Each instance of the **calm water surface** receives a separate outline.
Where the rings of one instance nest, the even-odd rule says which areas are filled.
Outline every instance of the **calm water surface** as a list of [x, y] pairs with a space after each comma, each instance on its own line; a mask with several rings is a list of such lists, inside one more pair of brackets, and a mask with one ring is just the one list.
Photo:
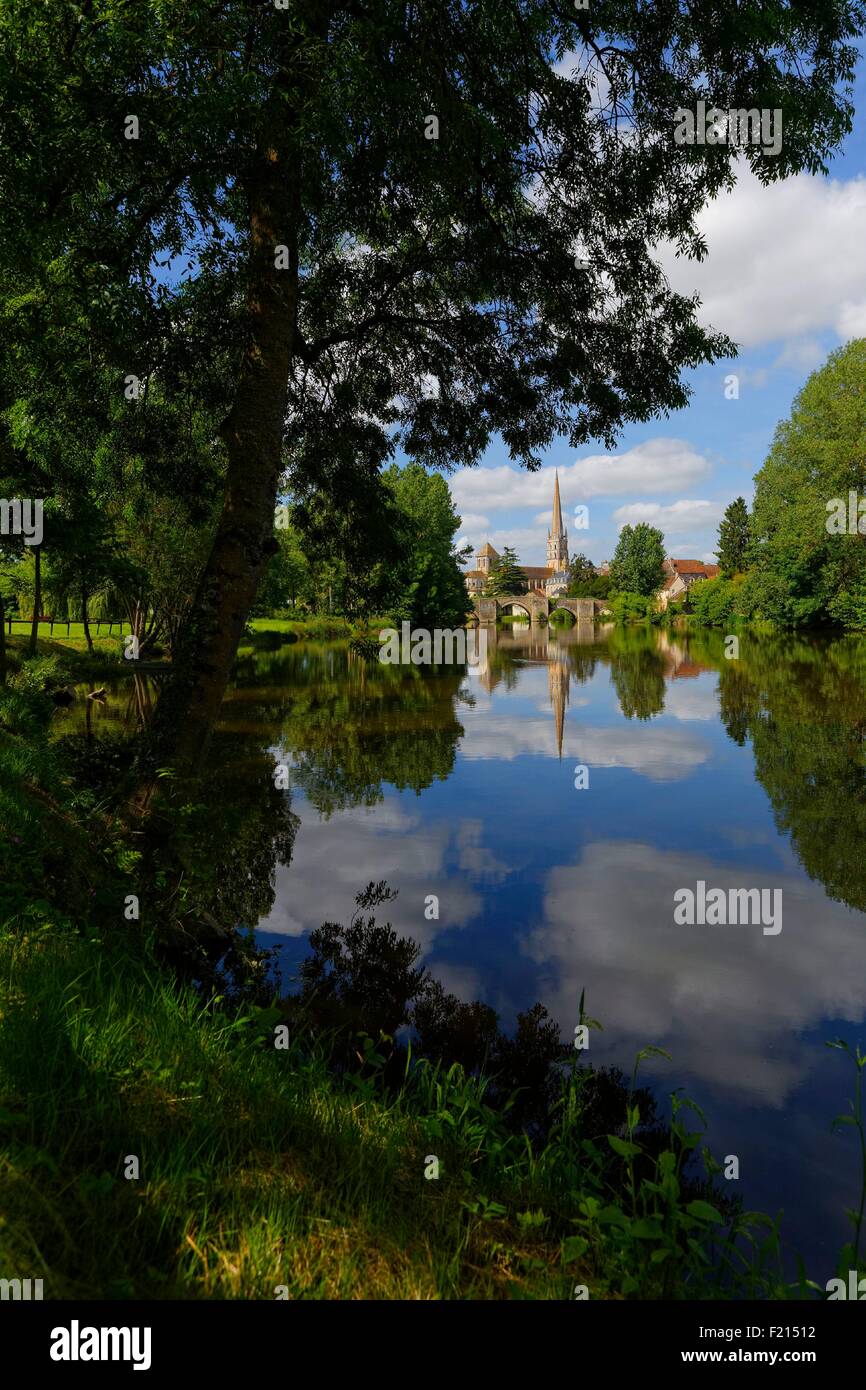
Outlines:
[[[589, 1061], [631, 1069], [636, 1051], [651, 1043], [672, 1054], [645, 1064], [642, 1074], [661, 1094], [680, 1086], [705, 1110], [713, 1153], [740, 1157], [740, 1192], [747, 1206], [783, 1212], [788, 1244], [806, 1257], [813, 1277], [826, 1280], [849, 1230], [843, 1211], [860, 1200], [856, 1133], [829, 1129], [853, 1092], [852, 1065], [824, 1043], [837, 1036], [861, 1041], [866, 1001], [866, 760], [866, 644], [856, 639], [741, 638], [740, 660], [725, 660], [722, 636], [574, 627], [565, 631], [525, 625], [511, 633], [488, 630], [488, 658], [475, 668], [429, 670], [364, 663], [341, 644], [244, 649], [213, 755], [231, 769], [225, 800], [267, 839], [275, 759], [290, 767], [292, 827], [281, 820], [270, 835], [276, 850], [255, 860], [248, 911], [264, 942], [281, 945], [287, 980], [305, 954], [307, 933], [324, 920], [347, 921], [355, 895], [370, 879], [386, 879], [400, 894], [386, 914], [397, 930], [422, 944], [425, 964], [452, 992], [491, 1003], [509, 1026], [518, 1011], [540, 999], [571, 1036], [581, 993], [605, 1031], [591, 1033]], [[709, 887], [782, 889], [783, 931], [765, 936], [759, 926], [675, 926], [674, 893], [701, 880]], [[141, 681], [138, 696], [119, 686], [93, 718], [104, 730], [133, 716], [149, 694]], [[589, 788], [575, 789], [576, 766], [588, 768]], [[438, 921], [424, 915], [429, 895], [438, 897]]]

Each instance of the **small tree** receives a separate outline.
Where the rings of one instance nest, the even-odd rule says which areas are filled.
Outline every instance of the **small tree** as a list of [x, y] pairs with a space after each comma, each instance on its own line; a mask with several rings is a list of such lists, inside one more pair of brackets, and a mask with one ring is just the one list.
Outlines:
[[515, 551], [509, 547], [505, 547], [500, 557], [491, 567], [483, 592], [485, 597], [497, 597], [525, 592], [527, 584], [527, 577], [521, 568]]
[[570, 578], [567, 593], [569, 597], [582, 597], [607, 598], [612, 583], [608, 574], [599, 574], [588, 558], [582, 553], [573, 558], [570, 567]]
[[649, 597], [659, 589], [663, 581], [664, 537], [660, 530], [643, 522], [633, 526], [627, 525], [621, 530], [611, 568], [611, 577], [614, 587], [619, 591], [626, 591]]
[[747, 569], [747, 559], [750, 541], [750, 524], [747, 506], [744, 498], [739, 497], [727, 507], [719, 527], [717, 553], [722, 576], [728, 578]]
[[569, 579], [568, 592], [569, 596], [579, 596], [585, 593], [595, 578], [595, 569], [588, 557], [581, 553], [572, 557], [569, 568]]

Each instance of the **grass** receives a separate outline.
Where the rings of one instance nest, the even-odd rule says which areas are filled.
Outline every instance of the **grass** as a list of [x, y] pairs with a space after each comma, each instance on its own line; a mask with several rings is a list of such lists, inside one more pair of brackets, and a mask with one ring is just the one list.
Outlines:
[[359, 625], [340, 615], [316, 615], [303, 619], [289, 619], [274, 617], [253, 618], [248, 625], [254, 633], [274, 633], [291, 636], [299, 640], [315, 638], [348, 638], [360, 631], [377, 631], [380, 627], [393, 625], [388, 618], [373, 618], [365, 625]]
[[[86, 640], [83, 623], [79, 622], [70, 622], [67, 629], [67, 621], [58, 619], [52, 624], [47, 621], [41, 621], [38, 625], [38, 637], [86, 647]], [[120, 648], [120, 636], [131, 631], [129, 622], [114, 622], [109, 636], [107, 620], [91, 620], [89, 624], [94, 644], [98, 640], [112, 641]], [[31, 626], [31, 620], [13, 619], [11, 637], [29, 641]], [[10, 636], [7, 618], [7, 642]]]
[[[457, 1163], [473, 1161], [466, 1135], [437, 1137], [453, 1176], [425, 1182], [422, 1169], [434, 1137], [403, 1097], [384, 1104], [330, 1078], [322, 1052], [266, 1049], [254, 1015], [223, 1017], [158, 973], [107, 955], [93, 943], [41, 933], [2, 941], [2, 1035], [0, 1130], [7, 1142], [0, 1172], [3, 1218], [0, 1228], [0, 1271], [34, 1270], [51, 1297], [135, 1297], [273, 1298], [280, 1285], [294, 1298], [432, 1298], [457, 1294], [492, 1296], [527, 1277], [508, 1263], [543, 1255], [544, 1279], [534, 1269], [532, 1287], [555, 1296], [564, 1282], [553, 1253], [536, 1234], [518, 1240], [508, 1259], [494, 1249], [494, 1230], [464, 1210], [455, 1195]], [[124, 1180], [127, 1154], [140, 1158], [141, 1179]]]
[[[768, 1218], [723, 1217], [711, 1203], [682, 1197], [682, 1166], [697, 1141], [683, 1125], [685, 1108], [675, 1105], [671, 1144], [639, 1179], [640, 1135], [626, 1114], [619, 1136], [584, 1133], [578, 1072], [567, 1091], [558, 1126], [540, 1153], [485, 1103], [485, 1081], [426, 1063], [410, 1066], [398, 1091], [385, 1088], [373, 1040], [359, 1040], [357, 1071], [333, 1071], [327, 1037], [274, 1047], [276, 1010], [249, 1007], [234, 1013], [178, 984], [137, 948], [88, 940], [68, 929], [37, 923], [0, 934], [0, 1277], [42, 1278], [49, 1298], [572, 1299], [577, 1287], [593, 1298], [784, 1297], [775, 1226]], [[610, 1148], [624, 1159], [626, 1180], [616, 1191], [608, 1183]], [[424, 1178], [433, 1156], [440, 1162], [438, 1179]]]
[[[48, 625], [42, 624], [38, 638], [36, 659], [56, 657], [58, 670], [63, 669], [70, 680], [84, 680], [92, 675], [107, 674], [107, 668], [111, 667], [111, 674], [134, 673], [137, 663], [123, 660], [123, 645], [119, 638], [116, 626], [111, 637], [104, 635], [97, 637], [94, 628], [92, 632], [93, 652], [89, 651], [83, 633], [75, 632], [82, 624], [71, 624], [71, 635], [67, 638], [65, 624], [62, 629], [55, 624], [54, 637], [48, 636]], [[24, 668], [29, 660], [29, 629], [26, 635], [19, 629], [6, 636], [7, 663], [10, 675], [15, 675]]]

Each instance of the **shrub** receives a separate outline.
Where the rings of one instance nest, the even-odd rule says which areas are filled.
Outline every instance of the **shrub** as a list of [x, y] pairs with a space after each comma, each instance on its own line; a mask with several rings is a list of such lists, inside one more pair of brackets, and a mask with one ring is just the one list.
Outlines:
[[655, 608], [655, 598], [628, 591], [621, 591], [611, 596], [608, 605], [615, 621], [621, 624], [636, 622], [645, 622], [650, 620]]
[[738, 601], [743, 584], [743, 575], [729, 580], [719, 577], [695, 583], [689, 591], [689, 602], [695, 617], [700, 624], [706, 626], [729, 626], [733, 620], [739, 616]]

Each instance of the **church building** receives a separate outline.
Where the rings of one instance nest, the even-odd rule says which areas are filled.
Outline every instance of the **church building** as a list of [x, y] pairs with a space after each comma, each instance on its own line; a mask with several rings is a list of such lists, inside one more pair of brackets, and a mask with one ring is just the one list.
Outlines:
[[[537, 590], [552, 598], [566, 593], [569, 581], [568, 534], [563, 524], [558, 476], [556, 471], [554, 488], [552, 521], [547, 540], [547, 565], [542, 567], [520, 565], [525, 577], [524, 591]], [[500, 558], [499, 554], [488, 541], [475, 555], [476, 567], [465, 574], [466, 586], [470, 594], [481, 594], [491, 569]]]

